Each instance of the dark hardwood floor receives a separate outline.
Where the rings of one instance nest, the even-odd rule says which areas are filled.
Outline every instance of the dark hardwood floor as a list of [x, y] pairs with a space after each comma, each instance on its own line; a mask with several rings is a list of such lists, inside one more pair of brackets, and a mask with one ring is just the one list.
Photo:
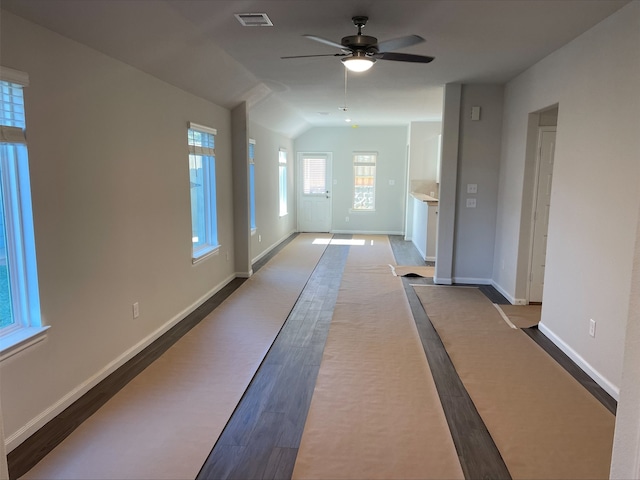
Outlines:
[[[312, 395], [349, 247], [342, 245], [329, 245], [259, 369], [199, 473], [198, 479], [219, 478], [290, 478], [293, 468]], [[404, 286], [466, 479], [511, 478], [509, 473], [483, 422], [458, 376], [440, 339], [417, 297], [411, 283], [433, 283], [431, 279], [403, 278]], [[8, 455], [10, 479], [16, 479], [25, 473], [101, 406], [206, 316], [243, 283], [245, 279], [236, 279], [211, 298], [159, 339], [103, 381]], [[611, 398], [537, 329], [523, 330], [572, 374], [608, 408], [615, 413], [615, 401]], [[400, 236], [389, 236], [398, 265], [426, 265], [411, 242], [407, 242]], [[492, 286], [478, 286], [494, 303], [509, 303]], [[252, 267], [257, 271], [294, 237], [291, 237]], [[351, 238], [344, 234], [334, 238]]]
[[280, 332], [200, 472], [197, 479], [267, 479], [290, 478], [293, 471], [298, 449], [315, 385], [349, 247], [340, 245], [329, 245], [323, 255]]
[[[510, 478], [508, 471], [484, 424], [464, 387], [461, 382], [441, 341], [410, 284], [421, 283], [433, 284], [432, 279], [414, 278], [403, 278], [405, 289], [423, 345], [458, 452], [466, 478]], [[617, 407], [616, 401], [536, 327], [521, 329], [553, 358], [611, 412], [615, 415]], [[406, 241], [400, 236], [389, 236], [398, 265], [421, 265], [425, 263], [411, 243]], [[499, 304], [509, 304], [508, 300], [491, 285], [476, 285], [491, 302]]]
[[552, 357], [585, 388], [611, 412], [615, 415], [617, 410], [617, 401], [611, 396], [590, 377], [547, 337], [539, 330], [537, 326], [521, 329]]
[[[127, 384], [216, 308], [247, 279], [237, 277], [153, 343], [102, 381], [8, 454], [9, 478], [13, 480], [25, 474], [87, 419]], [[252, 266], [255, 273], [298, 235], [293, 234]]]
[[[420, 283], [433, 283], [432, 279], [406, 277], [402, 279], [407, 298], [413, 314], [416, 325], [434, 380], [453, 439], [464, 475], [466, 479], [511, 479], [510, 474], [493, 440], [460, 379], [439, 336], [428, 317], [411, 284]], [[402, 265], [425, 264], [412, 243], [405, 241], [401, 236], [389, 236], [397, 264]]]

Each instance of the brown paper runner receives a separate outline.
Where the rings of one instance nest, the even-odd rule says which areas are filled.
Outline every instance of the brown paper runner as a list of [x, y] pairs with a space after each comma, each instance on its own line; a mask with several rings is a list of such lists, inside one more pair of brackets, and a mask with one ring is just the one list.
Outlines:
[[404, 266], [390, 265], [393, 274], [399, 276], [408, 276], [410, 275], [424, 277], [433, 277], [435, 273], [435, 267], [431, 266]]
[[238, 289], [215, 310], [119, 392], [69, 436], [23, 478], [60, 479], [180, 479], [195, 478], [294, 304], [325, 249], [327, 241], [313, 245], [314, 238], [330, 238], [326, 235], [301, 234]]
[[522, 331], [511, 329], [502, 319], [489, 300], [478, 289], [429, 286], [414, 286], [416, 291], [428, 315], [438, 332], [463, 382], [487, 427], [514, 479], [567, 479], [608, 478], [615, 418], [608, 410]]
[[538, 324], [540, 322], [541, 314], [541, 305], [500, 305], [496, 304], [496, 308], [499, 308], [506, 317], [518, 328], [528, 328]]
[[364, 246], [351, 246], [347, 261], [316, 385], [297, 458], [293, 477], [303, 479], [423, 479], [432, 478], [445, 479], [464, 478], [400, 278], [390, 275], [388, 263], [394, 261], [387, 237], [357, 237], [366, 239]]

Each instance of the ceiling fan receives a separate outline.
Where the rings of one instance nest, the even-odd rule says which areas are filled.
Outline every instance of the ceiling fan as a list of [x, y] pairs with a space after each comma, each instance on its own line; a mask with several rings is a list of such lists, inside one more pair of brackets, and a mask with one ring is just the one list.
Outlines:
[[361, 34], [369, 18], [365, 16], [355, 16], [351, 18], [358, 31], [356, 35], [342, 37], [341, 44], [315, 35], [303, 35], [307, 38], [340, 49], [344, 53], [312, 55], [290, 56], [280, 58], [284, 59], [330, 56], [343, 57], [342, 61], [349, 70], [359, 72], [368, 70], [378, 59], [385, 60], [420, 63], [428, 63], [434, 60], [434, 57], [420, 55], [392, 52], [398, 49], [408, 47], [425, 41], [425, 39], [417, 35], [410, 35], [386, 41], [380, 42], [374, 37]]

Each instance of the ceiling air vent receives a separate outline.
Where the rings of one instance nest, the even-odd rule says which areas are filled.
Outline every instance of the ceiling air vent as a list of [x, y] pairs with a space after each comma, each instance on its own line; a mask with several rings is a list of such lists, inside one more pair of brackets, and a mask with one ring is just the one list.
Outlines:
[[273, 26], [273, 24], [268, 17], [266, 13], [243, 13], [239, 14], [235, 14], [235, 16], [242, 25], [247, 27], [260, 26]]

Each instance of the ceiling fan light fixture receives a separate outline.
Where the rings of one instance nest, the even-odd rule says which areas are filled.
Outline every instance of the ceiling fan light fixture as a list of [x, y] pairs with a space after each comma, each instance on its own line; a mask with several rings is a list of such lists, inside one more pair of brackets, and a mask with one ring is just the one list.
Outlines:
[[372, 67], [376, 60], [373, 58], [367, 56], [362, 52], [354, 52], [352, 56], [346, 57], [342, 59], [344, 66], [351, 71], [356, 72], [363, 72], [368, 70]]

